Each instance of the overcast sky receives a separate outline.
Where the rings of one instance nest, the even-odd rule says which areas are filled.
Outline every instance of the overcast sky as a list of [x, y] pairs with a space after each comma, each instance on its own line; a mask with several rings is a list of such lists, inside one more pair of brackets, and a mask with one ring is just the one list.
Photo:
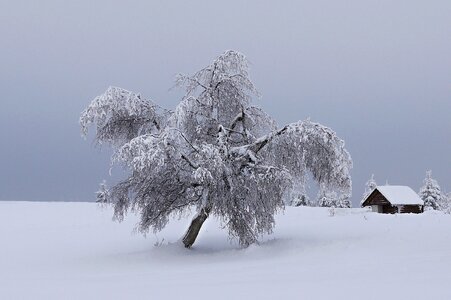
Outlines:
[[104, 178], [108, 180], [109, 154], [81, 138], [78, 122], [79, 114], [90, 101], [112, 84], [137, 92], [168, 108], [173, 108], [180, 99], [181, 91], [171, 90], [176, 73], [192, 73], [206, 65], [225, 50], [232, 49], [243, 52], [251, 62], [251, 76], [263, 97], [255, 102], [276, 118], [280, 125], [309, 117], [334, 129], [345, 142], [354, 162], [353, 177], [353, 204], [358, 205], [366, 180], [374, 173], [377, 183], [408, 185], [418, 192], [427, 169], [432, 169], [433, 175], [448, 192], [451, 188], [451, 0], [420, 1], [366, 0], [344, 1], [325, 0], [309, 1], [80, 1], [0, 1], [0, 139], [0, 200], [61, 201], [92, 201], [99, 182]]

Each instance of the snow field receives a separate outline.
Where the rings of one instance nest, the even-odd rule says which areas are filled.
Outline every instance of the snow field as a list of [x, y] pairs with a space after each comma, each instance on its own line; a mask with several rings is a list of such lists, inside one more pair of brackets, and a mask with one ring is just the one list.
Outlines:
[[260, 244], [242, 250], [235, 241], [229, 242], [226, 232], [214, 218], [207, 220], [193, 249], [187, 250], [178, 241], [189, 224], [190, 218], [176, 219], [157, 235], [151, 233], [146, 237], [131, 233], [138, 217], [131, 215], [122, 223], [111, 222], [112, 209], [102, 209], [93, 203], [64, 203], [0, 202], [0, 299], [278, 299], [451, 299], [451, 216], [432, 211], [419, 215], [384, 215], [368, 212], [363, 209], [335, 209], [332, 214], [328, 208], [288, 207], [284, 213], [278, 215], [274, 234], [262, 238]]

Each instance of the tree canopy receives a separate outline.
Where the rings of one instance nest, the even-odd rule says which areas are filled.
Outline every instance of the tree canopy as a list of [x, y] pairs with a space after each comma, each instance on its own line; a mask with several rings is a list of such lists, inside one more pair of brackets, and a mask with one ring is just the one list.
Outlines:
[[162, 230], [174, 214], [182, 214], [195, 207], [198, 213], [192, 222], [183, 240], [186, 248], [192, 245], [203, 222], [210, 214], [218, 217], [228, 230], [231, 237], [237, 238], [240, 244], [245, 246], [256, 242], [261, 234], [271, 232], [274, 226], [274, 214], [284, 207], [283, 198], [289, 196], [293, 186], [305, 183], [307, 172], [321, 185], [342, 194], [349, 195], [351, 191], [351, 181], [350, 172], [352, 161], [343, 141], [329, 128], [309, 120], [301, 121], [279, 127], [267, 113], [252, 104], [252, 98], [259, 95], [249, 76], [249, 66], [244, 54], [230, 50], [217, 57], [211, 64], [192, 75], [177, 75], [176, 84], [185, 90], [185, 94], [173, 111], [164, 110], [151, 101], [143, 98], [138, 94], [112, 86], [103, 94], [95, 98], [81, 114], [80, 121], [82, 132], [86, 135], [91, 124], [96, 126], [95, 140], [99, 143], [111, 145], [115, 150], [112, 160], [114, 164], [122, 164], [129, 172], [128, 177], [108, 189], [103, 186], [99, 196], [101, 200], [113, 204], [116, 219], [121, 221], [129, 210], [140, 213], [138, 230], [144, 233]]

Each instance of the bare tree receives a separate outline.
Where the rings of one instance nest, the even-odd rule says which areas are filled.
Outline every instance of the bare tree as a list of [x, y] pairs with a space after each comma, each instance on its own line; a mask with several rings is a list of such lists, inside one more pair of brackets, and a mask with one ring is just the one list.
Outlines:
[[176, 84], [186, 90], [185, 95], [174, 111], [165, 111], [134, 93], [118, 88], [109, 88], [106, 93], [94, 99], [81, 116], [80, 121], [84, 134], [91, 123], [96, 125], [96, 142], [111, 144], [116, 149], [112, 161], [121, 164], [130, 170], [129, 176], [106, 191], [102, 191], [99, 195], [114, 205], [114, 217], [120, 222], [128, 211], [138, 212], [141, 217], [137, 227], [140, 232], [158, 231], [165, 227], [172, 215], [182, 214], [195, 206], [197, 212], [182, 240], [186, 248], [192, 246], [204, 221], [211, 215], [217, 216], [228, 229], [230, 236], [238, 239], [239, 243], [244, 246], [255, 243], [261, 234], [271, 232], [274, 226], [274, 214], [284, 208], [283, 199], [295, 183], [302, 182], [306, 172], [310, 172], [316, 181], [332, 189], [349, 194], [351, 189], [350, 171], [352, 164], [350, 156], [344, 147], [344, 143], [331, 129], [308, 120], [290, 124], [277, 129], [276, 122], [258, 107], [251, 105], [251, 98], [258, 94], [249, 77], [247, 60], [243, 54], [235, 51], [226, 51], [209, 65], [193, 75], [178, 75]]

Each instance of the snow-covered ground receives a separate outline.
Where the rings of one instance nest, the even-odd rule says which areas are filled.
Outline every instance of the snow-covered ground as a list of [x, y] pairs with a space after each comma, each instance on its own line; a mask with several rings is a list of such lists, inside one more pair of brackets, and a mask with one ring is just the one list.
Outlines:
[[189, 219], [176, 220], [157, 236], [150, 234], [146, 237], [131, 233], [137, 218], [133, 215], [120, 224], [111, 221], [111, 209], [102, 209], [92, 203], [56, 203], [0, 202], [0, 299], [383, 299], [451, 299], [451, 216], [429, 211], [421, 215], [381, 215], [359, 209], [339, 210], [332, 216], [327, 208], [289, 208], [277, 217], [277, 225], [273, 234], [263, 239], [261, 244], [242, 249], [228, 241], [227, 234], [213, 218], [207, 221], [193, 249], [187, 251], [177, 242], [189, 223]]

